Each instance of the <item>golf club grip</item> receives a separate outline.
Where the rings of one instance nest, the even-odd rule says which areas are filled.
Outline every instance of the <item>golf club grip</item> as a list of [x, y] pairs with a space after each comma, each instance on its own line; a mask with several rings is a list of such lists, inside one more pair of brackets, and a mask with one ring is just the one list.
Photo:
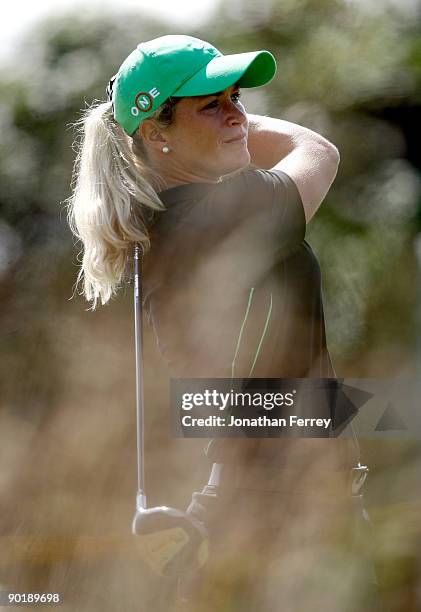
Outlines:
[[137, 505], [140, 503], [141, 507], [146, 507], [146, 499], [144, 491], [145, 478], [144, 477], [144, 410], [143, 373], [142, 350], [143, 346], [142, 323], [142, 294], [141, 271], [141, 257], [143, 252], [142, 248], [139, 244], [135, 244], [134, 249], [134, 298], [135, 332], [135, 352], [136, 374], [136, 409], [137, 431], [137, 462], [138, 482]]

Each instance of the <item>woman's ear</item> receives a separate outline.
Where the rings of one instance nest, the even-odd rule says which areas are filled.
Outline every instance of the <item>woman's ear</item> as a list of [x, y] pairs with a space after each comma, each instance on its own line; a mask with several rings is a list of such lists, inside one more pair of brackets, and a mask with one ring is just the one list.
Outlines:
[[162, 150], [162, 147], [168, 143], [162, 131], [158, 129], [155, 123], [151, 120], [146, 119], [140, 124], [139, 128], [140, 134], [145, 144], [157, 150]]

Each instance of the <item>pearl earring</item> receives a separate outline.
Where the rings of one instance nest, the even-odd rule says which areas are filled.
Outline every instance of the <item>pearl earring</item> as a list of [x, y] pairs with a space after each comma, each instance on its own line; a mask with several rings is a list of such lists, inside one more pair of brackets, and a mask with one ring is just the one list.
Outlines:
[[163, 146], [162, 151], [162, 152], [166, 154], [166, 152], [167, 154], [170, 150], [168, 146]]

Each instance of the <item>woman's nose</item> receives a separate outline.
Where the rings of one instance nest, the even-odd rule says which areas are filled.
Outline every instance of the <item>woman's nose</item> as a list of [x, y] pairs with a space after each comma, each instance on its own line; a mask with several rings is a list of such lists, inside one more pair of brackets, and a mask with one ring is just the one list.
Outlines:
[[229, 125], [236, 124], [243, 124], [246, 120], [246, 115], [245, 111], [236, 104], [232, 102], [229, 102], [226, 107], [226, 119]]

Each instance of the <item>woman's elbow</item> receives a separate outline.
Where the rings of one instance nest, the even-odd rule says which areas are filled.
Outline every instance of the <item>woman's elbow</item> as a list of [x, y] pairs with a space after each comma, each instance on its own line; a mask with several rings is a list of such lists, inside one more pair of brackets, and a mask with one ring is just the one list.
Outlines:
[[339, 151], [337, 147], [331, 143], [329, 143], [329, 148], [328, 146], [329, 153], [332, 157], [333, 162], [336, 163], [337, 166], [339, 166], [340, 160], [340, 155]]

